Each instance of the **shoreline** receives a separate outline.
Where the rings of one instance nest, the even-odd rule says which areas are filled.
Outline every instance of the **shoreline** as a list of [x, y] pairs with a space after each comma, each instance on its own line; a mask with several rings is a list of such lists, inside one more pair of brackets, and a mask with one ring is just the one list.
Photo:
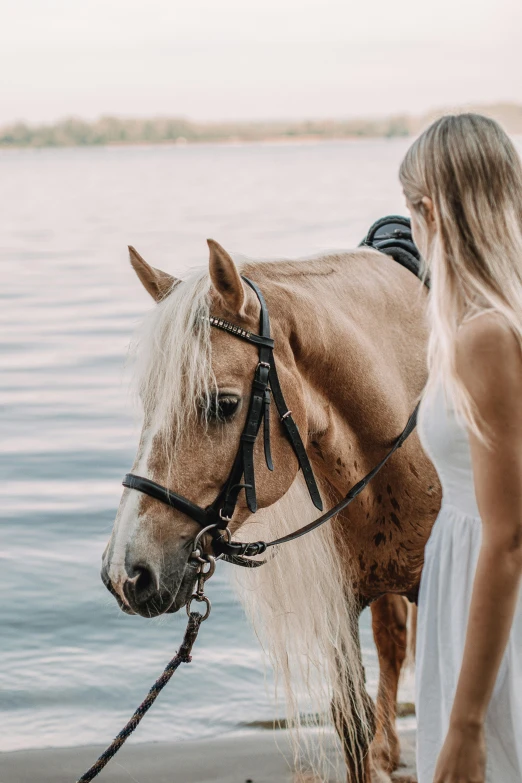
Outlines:
[[[311, 147], [337, 143], [342, 144], [379, 143], [377, 142], [393, 143], [399, 141], [412, 141], [415, 137], [415, 133], [406, 135], [363, 135], [341, 136], [319, 136], [271, 137], [264, 139], [237, 139], [233, 138], [223, 139], [194, 140], [181, 142], [175, 140], [155, 141], [110, 142], [95, 144], [76, 145], [72, 144], [14, 145], [5, 145], [0, 143], [0, 153], [19, 153], [27, 152], [38, 153], [42, 151], [103, 150], [144, 149], [196, 149], [208, 147], [225, 148], [264, 147]], [[513, 132], [512, 137], [516, 140], [522, 140], [522, 132]]]
[[490, 116], [506, 128], [507, 133], [522, 134], [522, 104], [512, 101], [498, 101], [483, 103], [462, 103], [442, 105], [421, 113], [412, 114], [403, 111], [342, 117], [214, 120], [193, 120], [183, 116], [122, 116], [106, 114], [94, 119], [83, 119], [78, 116], [68, 116], [49, 122], [37, 122], [18, 119], [0, 125], [0, 148], [79, 147], [109, 145], [160, 144], [188, 145], [202, 143], [287, 143], [337, 139], [400, 138], [414, 137], [437, 118], [449, 112], [471, 111]]
[[[295, 773], [290, 762], [289, 730], [282, 729], [276, 731], [260, 730], [212, 740], [193, 740], [181, 742], [161, 742], [133, 743], [132, 738], [108, 764], [97, 779], [102, 783], [257, 783], [296, 783]], [[74, 783], [96, 760], [106, 746], [91, 746], [0, 752], [0, 783], [26, 783], [33, 780], [39, 783]], [[399, 780], [404, 776], [414, 775], [415, 751], [415, 731], [411, 729], [399, 730], [402, 751], [401, 758], [402, 765], [391, 778]], [[335, 737], [332, 731], [329, 745], [334, 759], [339, 758], [334, 745]], [[338, 782], [333, 777], [330, 783]]]
[[399, 140], [413, 139], [414, 136], [354, 135], [352, 136], [319, 136], [271, 137], [256, 139], [239, 139], [235, 138], [199, 140], [194, 140], [183, 142], [174, 140], [156, 141], [109, 142], [96, 144], [73, 145], [75, 144], [10, 145], [0, 144], [0, 152], [18, 152], [29, 151], [34, 152], [56, 150], [96, 150], [129, 149], [195, 149], [205, 147], [221, 147], [225, 148], [295, 146], [311, 147], [336, 143], [356, 144], [362, 142], [393, 142]]

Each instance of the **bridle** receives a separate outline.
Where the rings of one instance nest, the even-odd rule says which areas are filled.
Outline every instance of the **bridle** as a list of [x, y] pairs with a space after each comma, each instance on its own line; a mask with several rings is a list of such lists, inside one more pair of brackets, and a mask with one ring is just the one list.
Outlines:
[[420, 400], [410, 416], [405, 427], [388, 452], [368, 474], [353, 486], [345, 497], [332, 508], [308, 524], [291, 533], [269, 542], [262, 541], [246, 543], [234, 541], [228, 528], [236, 507], [239, 493], [244, 489], [248, 508], [254, 514], [257, 510], [257, 504], [254, 467], [254, 446], [263, 422], [264, 455], [268, 470], [273, 471], [270, 443], [270, 406], [272, 397], [287, 436], [296, 456], [314, 506], [322, 512], [323, 505], [313, 471], [301, 435], [283, 396], [277, 372], [274, 354], [274, 342], [270, 335], [270, 325], [267, 305], [259, 288], [252, 280], [241, 276], [256, 294], [261, 307], [259, 334], [252, 333], [222, 318], [209, 316], [211, 326], [257, 346], [259, 359], [254, 375], [248, 411], [237, 453], [228, 478], [213, 502], [205, 508], [201, 507], [179, 494], [153, 481], [130, 473], [124, 477], [123, 486], [143, 493], [183, 513], [199, 524], [201, 529], [196, 537], [198, 541], [205, 531], [211, 535], [214, 555], [237, 565], [256, 568], [264, 562], [249, 559], [263, 553], [266, 549], [292, 541], [319, 527], [347, 507], [384, 465], [396, 449], [400, 447], [415, 427]]
[[123, 482], [124, 486], [144, 493], [182, 512], [212, 533], [214, 553], [241, 565], [259, 565], [258, 561], [245, 561], [237, 558], [249, 557], [264, 552], [268, 544], [261, 542], [246, 545], [232, 541], [228, 528], [236, 507], [239, 493], [244, 490], [248, 508], [254, 514], [258, 507], [256, 493], [254, 465], [254, 448], [260, 429], [263, 423], [264, 456], [268, 470], [273, 471], [270, 441], [270, 406], [272, 397], [303, 474], [312, 501], [319, 510], [323, 509], [322, 500], [308, 456], [297, 426], [287, 405], [280, 385], [273, 353], [274, 342], [270, 335], [270, 323], [267, 305], [259, 287], [250, 279], [243, 277], [244, 281], [253, 289], [260, 303], [260, 323], [259, 334], [255, 334], [224, 319], [210, 316], [209, 321], [210, 325], [258, 347], [258, 361], [252, 384], [249, 406], [237, 453], [227, 480], [213, 502], [204, 509], [178, 494], [148, 479], [128, 473]]

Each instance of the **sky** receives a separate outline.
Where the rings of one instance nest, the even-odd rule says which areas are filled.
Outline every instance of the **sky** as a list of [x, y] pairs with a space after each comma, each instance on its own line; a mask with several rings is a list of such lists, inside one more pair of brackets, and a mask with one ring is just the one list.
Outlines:
[[124, 116], [182, 116], [197, 120], [336, 118], [383, 115], [396, 112], [421, 113], [432, 108], [503, 101], [522, 102], [522, 0], [247, 0], [3, 0], [0, 34], [0, 124], [16, 120], [49, 121], [72, 115], [93, 119], [104, 114]]

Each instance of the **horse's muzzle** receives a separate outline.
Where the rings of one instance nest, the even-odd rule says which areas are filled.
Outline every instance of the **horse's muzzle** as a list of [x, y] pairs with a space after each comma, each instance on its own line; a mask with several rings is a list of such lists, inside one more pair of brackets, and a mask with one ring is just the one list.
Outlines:
[[101, 579], [108, 590], [116, 599], [122, 611], [128, 614], [136, 614], [149, 618], [163, 614], [175, 612], [186, 605], [192, 594], [196, 576], [196, 563], [189, 560], [184, 547], [178, 554], [173, 564], [164, 563], [162, 569], [146, 562], [126, 563], [125, 575], [116, 585], [111, 578], [109, 562], [104, 560], [101, 571]]

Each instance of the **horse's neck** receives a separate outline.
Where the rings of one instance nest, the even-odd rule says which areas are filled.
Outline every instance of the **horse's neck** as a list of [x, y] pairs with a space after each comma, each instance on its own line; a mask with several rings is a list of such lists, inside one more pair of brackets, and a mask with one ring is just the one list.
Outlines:
[[[309, 437], [314, 468], [339, 495], [346, 493], [348, 487], [360, 478], [385, 452], [404, 426], [407, 407], [405, 381], [398, 359], [401, 353], [396, 338], [404, 339], [404, 333], [394, 328], [394, 309], [390, 301], [398, 291], [386, 289], [386, 277], [394, 271], [376, 255], [361, 251], [343, 256], [328, 257], [314, 261], [317, 273], [305, 274], [310, 262], [305, 262], [304, 274], [283, 275], [271, 291], [272, 297], [280, 296], [278, 311], [286, 314], [290, 342], [306, 396]], [[396, 316], [400, 321], [402, 301], [395, 302]]]

